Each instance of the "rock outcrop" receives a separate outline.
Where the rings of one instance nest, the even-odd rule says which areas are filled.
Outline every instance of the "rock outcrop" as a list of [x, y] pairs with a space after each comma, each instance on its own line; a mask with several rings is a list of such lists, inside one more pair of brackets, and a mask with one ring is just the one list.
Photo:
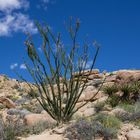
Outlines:
[[126, 136], [128, 140], [140, 140], [140, 130], [132, 130], [128, 132]]
[[116, 82], [121, 83], [128, 83], [134, 81], [140, 81], [140, 70], [121, 70], [117, 72], [116, 75]]
[[[0, 115], [6, 116], [5, 117], [5, 118], [10, 116], [14, 117], [19, 116], [21, 120], [22, 119], [26, 126], [32, 126], [42, 121], [54, 124], [56, 124], [56, 121], [51, 118], [43, 109], [39, 104], [35, 98], [31, 97], [31, 96], [36, 90], [35, 86], [29, 83], [34, 89], [34, 91], [31, 91], [31, 90], [27, 83], [18, 81], [14, 79], [11, 79], [4, 75], [0, 75]], [[99, 90], [101, 85], [111, 85], [115, 83], [121, 84], [124, 83], [128, 83], [134, 81], [140, 81], [140, 70], [121, 70], [109, 73], [105, 72], [100, 73], [98, 69], [96, 69], [92, 71], [86, 71], [82, 73], [73, 73], [73, 80], [77, 80], [78, 76], [80, 76], [80, 80], [84, 83], [85, 83], [87, 87], [83, 92], [76, 105], [76, 107], [77, 107], [89, 100], [91, 101], [85, 106], [79, 109], [79, 111], [74, 114], [74, 118], [83, 117], [87, 117], [87, 118], [96, 114], [96, 112], [94, 106], [97, 102], [104, 102], [107, 100], [107, 96], [101, 91], [98, 92], [98, 88]], [[121, 130], [120, 134], [118, 138], [120, 140], [140, 140], [140, 130], [138, 129], [134, 129], [133, 131], [133, 126], [128, 124], [129, 125], [123, 124], [122, 129], [124, 128], [124, 130]], [[51, 140], [60, 139], [60, 140], [64, 139], [62, 134], [53, 134], [55, 133], [49, 134], [52, 132], [51, 131], [43, 133], [37, 136], [31, 136], [28, 138], [24, 138], [21, 140], [41, 140], [46, 139], [46, 137]], [[110, 109], [103, 110], [102, 113], [110, 115], [116, 116], [121, 114], [126, 117], [129, 116], [129, 113], [119, 108], [112, 109], [111, 107], [107, 107]], [[54, 86], [56, 97], [58, 93], [57, 90], [57, 85]]]
[[54, 124], [52, 123], [56, 124], [56, 121], [51, 118], [50, 115], [49, 115], [46, 113], [42, 114], [29, 114], [25, 115], [24, 120], [25, 124], [27, 124], [29, 126], [33, 126], [41, 122], [46, 122], [50, 123]]
[[15, 103], [11, 100], [5, 97], [0, 97], [0, 103], [4, 105], [8, 108], [15, 108], [16, 107]]

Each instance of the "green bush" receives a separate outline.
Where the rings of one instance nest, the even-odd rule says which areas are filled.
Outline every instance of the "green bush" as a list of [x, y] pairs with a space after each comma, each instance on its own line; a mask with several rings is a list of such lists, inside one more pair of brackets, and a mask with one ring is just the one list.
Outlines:
[[102, 91], [110, 97], [114, 95], [112, 94], [115, 94], [118, 90], [118, 86], [116, 85], [106, 85], [108, 86], [104, 86], [102, 90], [104, 90]]
[[26, 134], [39, 134], [45, 130], [47, 129], [51, 129], [55, 127], [55, 125], [47, 122], [42, 121], [32, 126], [27, 126], [25, 127], [23, 132], [27, 132], [24, 134], [28, 133]]
[[73, 139], [82, 140], [91, 140], [95, 139], [99, 137], [103, 137], [104, 140], [110, 140], [116, 138], [117, 138], [117, 133], [120, 128], [121, 124], [121, 121], [117, 118], [113, 116], [106, 115], [106, 116], [103, 114], [97, 114], [96, 116], [91, 118], [88, 120], [87, 120], [83, 118], [79, 120], [67, 128], [65, 132], [65, 137], [69, 139], [70, 140], [75, 140]]
[[139, 121], [140, 119], [140, 103], [138, 102], [134, 103], [136, 104], [121, 103], [119, 106], [119, 107], [124, 109], [124, 111], [127, 111], [120, 114], [116, 114], [118, 115], [115, 117], [117, 117], [123, 121], [133, 121], [131, 122]]
[[[84, 43], [82, 47], [78, 45], [77, 38], [78, 33], [80, 25], [79, 20], [77, 20], [75, 26], [70, 20], [70, 24], [68, 28], [68, 31], [70, 35], [71, 43], [69, 46], [69, 48], [63, 44], [61, 38], [62, 38], [59, 32], [57, 36], [53, 34], [48, 25], [46, 25], [43, 27], [38, 23], [36, 23], [39, 32], [43, 40], [42, 51], [42, 56], [39, 55], [32, 40], [30, 34], [29, 37], [24, 44], [27, 46], [27, 53], [32, 63], [25, 63], [27, 69], [34, 81], [39, 93], [39, 97], [35, 96], [36, 98], [43, 108], [43, 109], [47, 111], [49, 115], [59, 123], [67, 122], [71, 119], [74, 113], [78, 111], [81, 107], [85, 105], [97, 95], [98, 93], [79, 107], [76, 107], [76, 103], [77, 103], [83, 91], [86, 87], [86, 83], [82, 83], [82, 76], [86, 68], [86, 67], [91, 55], [92, 61], [91, 66], [88, 73], [91, 73], [95, 63], [99, 50], [99, 46], [95, 41], [93, 45], [96, 47], [95, 54], [93, 57], [92, 48], [87, 44], [89, 43]], [[20, 78], [27, 82], [27, 84], [31, 87], [25, 79], [21, 75]], [[88, 76], [85, 77], [87, 82]], [[73, 78], [77, 75], [76, 79]], [[66, 103], [65, 105], [62, 103]]]
[[117, 133], [120, 128], [121, 124], [121, 121], [117, 118], [116, 117], [102, 114], [98, 114], [96, 117], [91, 120], [94, 132], [94, 138], [98, 137], [98, 136], [102, 137], [106, 140], [113, 139], [117, 137]]
[[140, 102], [139, 101], [135, 103], [134, 106], [134, 112], [140, 112]]
[[136, 121], [135, 120], [135, 124], [140, 130], [140, 120]]
[[4, 122], [1, 116], [0, 123], [0, 139], [5, 140], [16, 140], [16, 138], [20, 132], [21, 128], [20, 130], [20, 125], [21, 125], [19, 120], [14, 122], [15, 121], [10, 120], [12, 119], [7, 119], [5, 123], [5, 120]]
[[[126, 104], [132, 104], [139, 100], [140, 94], [140, 82], [138, 81], [135, 82], [127, 83], [120, 84], [122, 85], [117, 85], [115, 84], [111, 86], [107, 86], [103, 87], [103, 92], [108, 95], [108, 99], [107, 102], [113, 107], [114, 107], [121, 103]], [[116, 92], [119, 91], [118, 93]]]
[[112, 107], [116, 107], [114, 106], [118, 105], [119, 101], [119, 97], [120, 96], [116, 95], [116, 91], [117, 93], [119, 89], [118, 85], [114, 84], [115, 85], [108, 85], [103, 87], [103, 89], [102, 89], [104, 93], [108, 95], [107, 103], [109, 103]]
[[137, 112], [133, 113], [130, 117], [130, 121], [136, 121], [140, 120], [140, 112]]
[[138, 81], [134, 81], [136, 82], [127, 83], [120, 85], [120, 90], [123, 94], [120, 99], [120, 100], [124, 102], [125, 101], [126, 102], [135, 103], [138, 99], [139, 101], [140, 89], [140, 82]]
[[38, 103], [33, 103], [32, 105], [30, 104], [22, 104], [22, 108], [23, 108], [33, 113], [37, 113], [37, 114], [42, 112], [43, 110], [42, 106]]
[[104, 106], [105, 106], [105, 102], [97, 102], [94, 106], [95, 110], [97, 113], [103, 110]]
[[113, 128], [105, 128], [103, 127], [101, 131], [99, 132], [101, 132], [101, 136], [103, 136], [104, 140], [110, 140], [118, 138], [117, 137], [117, 130]]
[[99, 114], [94, 118], [94, 121], [98, 121], [99, 122], [106, 128], [112, 128], [119, 129], [121, 125], [121, 121], [117, 118], [113, 116], [109, 115]]
[[36, 89], [31, 89], [28, 93], [29, 96], [33, 98], [39, 97], [38, 90], [37, 89], [35, 90]]
[[135, 105], [126, 103], [120, 103], [118, 106], [126, 111], [130, 113], [134, 113], [135, 111]]
[[109, 96], [111, 97], [107, 99], [107, 103], [111, 105], [111, 107], [115, 107], [119, 104], [120, 100], [120, 97], [117, 95], [111, 95], [113, 96]]
[[11, 100], [15, 102], [15, 101], [19, 99], [19, 96], [16, 96], [15, 93], [10, 97], [9, 97]]
[[130, 98], [130, 97], [132, 90], [132, 85], [130, 84], [124, 84], [120, 86], [120, 92], [121, 90], [123, 94], [120, 99], [122, 100], [120, 101], [125, 101], [126, 102], [131, 101]]
[[135, 101], [139, 100], [140, 96], [139, 98], [140, 94], [140, 81], [135, 81], [137, 82], [133, 82], [132, 85], [132, 92], [133, 94], [131, 98]]

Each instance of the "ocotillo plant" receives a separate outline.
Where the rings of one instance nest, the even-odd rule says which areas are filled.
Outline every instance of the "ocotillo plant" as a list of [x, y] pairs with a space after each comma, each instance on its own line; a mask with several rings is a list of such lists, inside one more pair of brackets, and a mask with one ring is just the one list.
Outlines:
[[[78, 101], [81, 95], [87, 86], [86, 83], [82, 83], [82, 75], [86, 69], [89, 58], [91, 62], [91, 57], [89, 57], [90, 52], [94, 47], [90, 48], [90, 51], [89, 50], [90, 45], [86, 43], [81, 47], [77, 42], [77, 37], [80, 25], [79, 21], [78, 19], [74, 25], [71, 20], [68, 27], [68, 31], [70, 36], [71, 42], [72, 42], [70, 46], [66, 48], [62, 42], [60, 32], [56, 37], [52, 32], [50, 28], [46, 25], [42, 27], [39, 23], [36, 24], [40, 34], [43, 39], [42, 51], [41, 58], [40, 56], [37, 51], [31, 38], [27, 39], [25, 43], [27, 47], [27, 52], [32, 64], [30, 65], [25, 62], [27, 69], [32, 77], [39, 92], [40, 96], [36, 97], [38, 101], [41, 105], [53, 119], [55, 119], [58, 123], [62, 123], [70, 120], [74, 113], [79, 110], [79, 109], [91, 100], [86, 101], [80, 106], [76, 108], [76, 104]], [[92, 63], [89, 70], [89, 74], [93, 70], [95, 63], [99, 50], [99, 45], [96, 43], [92, 43], [95, 48], [95, 55], [92, 55]], [[75, 72], [78, 72], [78, 77], [73, 79]], [[84, 77], [87, 81], [88, 76]], [[92, 99], [95, 97], [93, 95]], [[44, 56], [43, 60], [41, 59]]]

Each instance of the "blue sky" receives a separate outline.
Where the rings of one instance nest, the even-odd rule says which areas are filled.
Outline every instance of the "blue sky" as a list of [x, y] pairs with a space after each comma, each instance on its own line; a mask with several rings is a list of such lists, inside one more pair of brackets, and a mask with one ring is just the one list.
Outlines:
[[40, 46], [40, 39], [36, 28], [34, 24], [34, 20], [42, 21], [46, 21], [50, 26], [54, 32], [60, 32], [64, 33], [64, 37], [63, 37], [65, 44], [69, 39], [65, 36], [65, 31], [64, 22], [68, 20], [71, 15], [74, 19], [79, 18], [81, 22], [81, 27], [79, 35], [81, 42], [87, 36], [91, 43], [94, 39], [101, 44], [101, 49], [97, 60], [96, 67], [103, 71], [103, 70], [112, 71], [122, 69], [140, 69], [140, 4], [140, 0], [0, 0], [0, 74], [5, 74], [13, 78], [17, 78], [12, 69], [15, 68], [24, 76], [28, 76], [27, 72], [23, 64], [22, 57], [26, 57], [26, 50], [24, 44], [26, 37], [25, 32], [28, 31], [32, 34], [34, 39], [36, 43], [36, 47], [39, 48]]

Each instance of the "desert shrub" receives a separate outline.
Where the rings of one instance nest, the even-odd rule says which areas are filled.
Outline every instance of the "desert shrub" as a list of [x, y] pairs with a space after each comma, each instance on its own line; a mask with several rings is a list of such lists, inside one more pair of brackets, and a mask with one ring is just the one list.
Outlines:
[[120, 99], [122, 100], [120, 101], [125, 101], [126, 102], [130, 101], [130, 96], [132, 91], [132, 87], [131, 84], [122, 84], [120, 87], [120, 92], [121, 90], [123, 94]]
[[94, 106], [95, 110], [97, 113], [103, 110], [104, 106], [105, 106], [105, 102], [97, 102]]
[[135, 105], [126, 103], [124, 102], [125, 103], [120, 103], [118, 106], [126, 111], [130, 113], [134, 113], [135, 111]]
[[19, 84], [19, 88], [16, 90], [21, 93], [21, 92], [25, 92], [23, 87], [20, 86], [20, 82]]
[[0, 110], [4, 109], [5, 107], [6, 106], [0, 103]]
[[46, 122], [43, 121], [36, 124], [32, 126], [28, 126], [23, 123], [20, 119], [21, 118], [16, 118], [13, 122], [13, 120], [9, 118], [5, 121], [3, 121], [2, 117], [0, 120], [0, 140], [17, 140], [15, 139], [19, 136], [27, 136], [31, 134], [38, 134], [42, 132], [47, 129], [51, 129], [55, 127], [55, 125], [50, 123]]
[[11, 100], [15, 102], [15, 101], [19, 99], [19, 96], [16, 96], [15, 93], [10, 97]]
[[4, 79], [2, 80], [6, 81], [9, 80], [8, 76], [7, 75], [3, 75]]
[[140, 129], [140, 120], [136, 120], [138, 121], [135, 121], [135, 125], [139, 128], [137, 129]]
[[39, 97], [39, 95], [38, 90], [32, 89], [28, 92], [28, 95], [33, 98]]
[[69, 139], [70, 140], [91, 140], [95, 139], [99, 137], [103, 137], [104, 139], [105, 140], [110, 140], [117, 137], [117, 132], [120, 127], [121, 123], [121, 121], [115, 117], [111, 116], [106, 116], [102, 114], [98, 114], [94, 119], [94, 117], [87, 120], [83, 118], [84, 119], [79, 120], [75, 123], [67, 128], [65, 132], [65, 137]]
[[[140, 94], [140, 82], [138, 81], [134, 82], [128, 83], [124, 83], [120, 85], [116, 85], [116, 84], [111, 86], [107, 86], [103, 87], [103, 92], [108, 95], [108, 99], [107, 102], [113, 107], [117, 106], [119, 104], [133, 104], [137, 101], [139, 100]], [[120, 94], [116, 92], [119, 91], [120, 91]]]
[[94, 118], [94, 121], [97, 121], [101, 123], [104, 127], [109, 128], [114, 128], [119, 129], [121, 124], [121, 121], [117, 118], [113, 116], [109, 115], [99, 114]]
[[121, 125], [121, 121], [117, 118], [113, 116], [101, 114], [97, 114], [99, 115], [95, 116], [95, 119], [94, 117], [92, 121], [92, 125], [94, 129], [94, 130], [96, 133], [95, 132], [95, 137], [98, 136], [104, 137], [105, 140], [107, 140], [112, 139], [117, 137], [117, 132]]
[[133, 113], [130, 117], [130, 121], [135, 121], [140, 120], [140, 112], [137, 112]]
[[115, 118], [116, 117], [120, 120], [124, 122], [126, 122], [130, 121], [131, 116], [132, 114], [124, 110], [125, 111], [117, 112], [119, 113], [115, 114]]
[[140, 119], [140, 103], [138, 102], [137, 102], [132, 106], [134, 106], [134, 110], [130, 118], [130, 121], [139, 121]]
[[19, 125], [20, 127], [20, 122], [16, 121], [18, 122], [13, 122], [13, 121], [9, 119], [8, 119], [5, 123], [1, 117], [0, 122], [0, 139], [3, 140], [16, 140], [16, 136], [18, 135], [20, 130]]
[[[52, 33], [52, 32], [48, 25], [42, 26], [38, 23], [36, 23], [39, 32], [43, 40], [42, 51], [42, 55], [40, 56], [36, 49], [33, 41], [30, 34], [25, 42], [26, 47], [27, 45], [27, 53], [32, 63], [25, 63], [26, 67], [28, 71], [32, 77], [38, 90], [40, 96], [36, 98], [43, 108], [47, 111], [49, 115], [59, 123], [62, 123], [70, 120], [74, 113], [76, 112], [83, 106], [93, 99], [98, 93], [98, 92], [90, 99], [77, 108], [76, 104], [81, 95], [86, 87], [86, 83], [82, 83], [82, 77], [86, 69], [87, 63], [90, 59], [90, 55], [92, 59], [93, 57], [91, 66], [89, 69], [89, 73], [91, 73], [95, 63], [99, 50], [99, 46], [95, 41], [93, 44], [96, 50], [94, 51], [95, 56], [93, 56], [92, 49], [93, 48], [88, 45], [89, 43], [84, 42], [82, 48], [77, 41], [77, 37], [80, 25], [79, 20], [77, 20], [74, 26], [71, 19], [68, 29], [70, 35], [71, 43], [69, 46], [69, 48], [63, 44], [61, 38], [62, 38], [60, 33], [58, 33], [58, 36]], [[25, 79], [21, 76], [19, 77], [23, 80], [31, 87]], [[84, 80], [87, 81], [88, 77], [87, 75]], [[67, 104], [63, 105], [64, 101]], [[63, 96], [66, 95], [66, 98]]]
[[131, 88], [132, 86], [132, 93], [133, 93], [131, 98], [135, 101], [138, 101], [140, 98], [140, 81], [135, 81], [137, 82], [133, 82]]
[[103, 136], [103, 139], [106, 140], [111, 140], [117, 137], [117, 130], [113, 128], [104, 128], [99, 132], [101, 132], [101, 136]]
[[107, 99], [107, 103], [111, 105], [111, 107], [115, 107], [119, 104], [120, 100], [120, 97], [117, 95], [111, 95], [113, 96], [109, 96], [111, 97]]
[[65, 137], [69, 139], [70, 140], [92, 140], [93, 136], [94, 136], [93, 134], [92, 125], [87, 121], [83, 119], [78, 121], [77, 122], [66, 129], [65, 133]]
[[0, 139], [3, 140], [4, 140], [4, 130], [3, 125], [3, 121], [4, 120], [0, 119]]
[[39, 134], [45, 130], [47, 129], [51, 129], [55, 127], [57, 125], [54, 124], [42, 121], [40, 122], [39, 122], [32, 126], [26, 126], [24, 130], [24, 133], [26, 129], [26, 134]]
[[107, 103], [111, 105], [113, 107], [117, 106], [119, 103], [119, 97], [120, 96], [116, 95], [116, 93], [119, 89], [119, 88], [115, 83], [114, 85], [110, 85], [104, 86], [102, 90], [103, 90], [104, 93], [108, 95]]
[[93, 121], [92, 123], [92, 127], [94, 134], [93, 132], [94, 136], [93, 134], [94, 139], [98, 138], [99, 137], [103, 137], [104, 140], [109, 140], [110, 138], [110, 140], [117, 137], [117, 130], [113, 128], [108, 128], [103, 126], [100, 122], [96, 121]]
[[125, 109], [123, 110], [127, 111], [120, 114], [116, 114], [118, 115], [115, 117], [117, 117], [123, 121], [133, 121], [131, 122], [140, 120], [140, 103], [138, 102], [134, 103], [136, 104], [121, 103], [119, 106], [119, 107]]
[[123, 83], [125, 84], [120, 85], [120, 91], [123, 93], [121, 97], [120, 98], [121, 102], [125, 102], [134, 103], [139, 100], [140, 92], [140, 82], [138, 81], [134, 81], [136, 82], [127, 83]]
[[110, 85], [104, 86], [102, 90], [104, 90], [102, 91], [110, 97], [114, 95], [112, 94], [115, 94], [118, 90], [118, 86], [114, 84], [115, 85]]
[[22, 108], [23, 108], [29, 111], [29, 112], [36, 113], [41, 113], [43, 110], [42, 106], [40, 104], [36, 103], [33, 104], [35, 105], [27, 104], [22, 104]]
[[140, 112], [140, 102], [136, 102], [134, 105], [134, 112]]
[[101, 124], [99, 125], [101, 126], [97, 128], [101, 128], [96, 132], [96, 135], [102, 136], [104, 139], [105, 140], [112, 139], [117, 137], [117, 132], [121, 125], [121, 121], [117, 118], [113, 116], [109, 115], [102, 114], [98, 114], [93, 120], [92, 124], [93, 124], [94, 127], [95, 123]]
[[[139, 100], [140, 98], [140, 82], [138, 81], [134, 81], [136, 82], [127, 83], [123, 83], [120, 85], [119, 83], [118, 85], [116, 84], [110, 86], [108, 85], [109, 86], [104, 86], [102, 90], [103, 90], [104, 93], [108, 95], [108, 99], [107, 102], [113, 107], [117, 106], [119, 104], [133, 104]], [[131, 106], [127, 106], [125, 107], [129, 107]], [[117, 92], [118, 91], [120, 92]]]

